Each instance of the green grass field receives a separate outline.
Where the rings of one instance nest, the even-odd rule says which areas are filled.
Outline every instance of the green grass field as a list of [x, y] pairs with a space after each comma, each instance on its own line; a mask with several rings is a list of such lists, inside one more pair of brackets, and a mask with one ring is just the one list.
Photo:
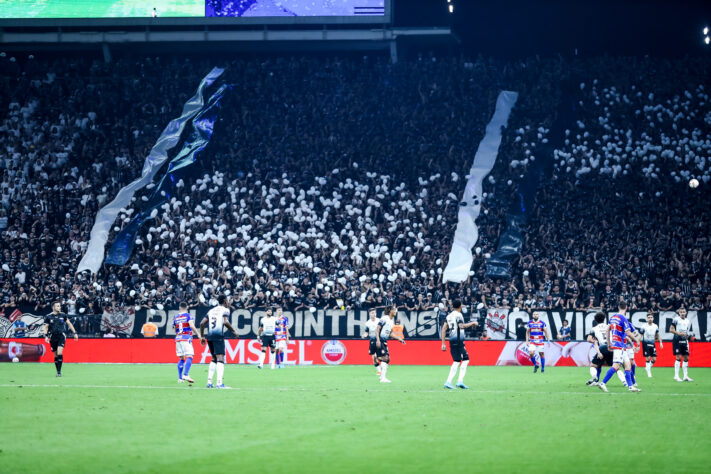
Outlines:
[[205, 0], [58, 0], [0, 0], [0, 18], [103, 18], [110, 17], [114, 18], [131, 17], [151, 17], [153, 8], [157, 9], [159, 17], [205, 17]]
[[711, 369], [691, 369], [692, 383], [674, 383], [672, 369], [654, 369], [655, 378], [639, 377], [642, 394], [626, 393], [615, 378], [608, 384], [609, 394], [583, 384], [589, 375], [587, 368], [550, 368], [543, 376], [523, 367], [469, 367], [466, 381], [472, 390], [447, 391], [441, 388], [449, 368], [426, 366], [392, 366], [388, 373], [393, 384], [379, 384], [372, 366], [292, 367], [275, 371], [248, 366], [227, 365], [224, 380], [233, 390], [204, 389], [208, 366], [196, 364], [190, 374], [198, 381], [194, 387], [176, 384], [177, 372], [174, 365], [92, 365], [64, 364], [64, 378], [55, 379], [53, 364], [0, 364], [0, 397], [3, 406], [0, 464], [3, 472], [224, 472], [232, 467], [242, 472], [347, 472], [360, 473], [383, 472], [703, 472], [710, 468]]

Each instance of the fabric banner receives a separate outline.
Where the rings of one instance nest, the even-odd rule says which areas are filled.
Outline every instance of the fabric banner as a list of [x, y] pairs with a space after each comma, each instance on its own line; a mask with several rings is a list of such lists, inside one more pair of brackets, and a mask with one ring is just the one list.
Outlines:
[[151, 195], [147, 203], [116, 236], [106, 259], [106, 263], [121, 266], [126, 264], [132, 254], [135, 243], [137, 233], [146, 221], [152, 218], [153, 214], [173, 197], [180, 181], [192, 164], [197, 160], [197, 156], [205, 149], [210, 140], [221, 100], [230, 86], [223, 85], [212, 95], [203, 109], [192, 120], [193, 130], [190, 141], [185, 144], [181, 150], [169, 163], [166, 171]]
[[[512, 339], [525, 339], [526, 324], [530, 319], [530, 314], [526, 311], [497, 308], [482, 310], [488, 338], [497, 340]], [[594, 317], [597, 311], [580, 311], [560, 309], [537, 310], [542, 321], [546, 323], [551, 339], [557, 340], [561, 329], [566, 321], [571, 330], [571, 339], [581, 341], [585, 340], [595, 324]], [[698, 311], [692, 310], [686, 315], [691, 323], [690, 330], [698, 341], [711, 341], [711, 311], [704, 310]], [[659, 328], [660, 337], [665, 341], [672, 341], [673, 335], [669, 330], [674, 318], [679, 315], [673, 311], [661, 311], [655, 315], [654, 321]], [[627, 316], [634, 327], [640, 329], [647, 319], [647, 311], [631, 311]], [[608, 319], [616, 312], [607, 312]]]
[[510, 91], [501, 91], [498, 97], [495, 112], [491, 120], [487, 126], [485, 135], [480, 143], [472, 164], [458, 212], [458, 220], [448, 262], [443, 275], [444, 281], [462, 282], [467, 280], [473, 260], [472, 250], [478, 239], [478, 229], [475, 222], [480, 213], [483, 181], [493, 168], [501, 141], [502, 135], [502, 127], [506, 127], [510, 113], [518, 97], [518, 93]]
[[181, 115], [177, 118], [172, 120], [165, 128], [145, 160], [141, 176], [120, 190], [113, 201], [102, 208], [97, 215], [90, 237], [86, 252], [79, 264], [76, 271], [81, 272], [89, 269], [93, 274], [98, 272], [104, 260], [104, 252], [110, 229], [121, 209], [129, 206], [136, 191], [140, 190], [151, 182], [155, 175], [166, 162], [168, 158], [167, 154], [179, 141], [186, 123], [198, 113], [204, 106], [203, 92], [220, 77], [224, 70], [220, 68], [213, 68], [202, 80], [194, 96], [185, 103]]
[[[285, 310], [284, 315], [290, 320], [290, 336], [298, 338], [321, 338], [356, 339], [362, 337], [368, 316], [367, 310], [347, 310], [319, 309], [313, 313], [309, 310]], [[95, 318], [93, 333], [112, 331], [119, 336], [142, 338], [142, 325], [149, 323], [155, 326], [157, 337], [174, 337], [172, 319], [178, 312], [178, 308], [158, 310], [123, 307], [92, 316], [79, 315], [70, 317], [80, 332], [87, 319]], [[474, 314], [474, 318], [479, 320], [481, 331], [467, 334], [479, 334], [489, 340], [500, 340], [525, 339], [525, 323], [529, 321], [531, 315], [525, 311], [491, 308]], [[584, 341], [594, 325], [595, 311], [567, 311], [563, 309], [539, 310], [541, 320], [546, 323], [552, 340], [558, 340], [560, 329], [566, 320], [571, 329], [571, 340]], [[403, 326], [404, 336], [409, 339], [439, 339], [444, 315], [436, 310], [412, 311], [400, 310], [397, 316]], [[13, 320], [0, 314], [0, 337], [13, 337], [13, 324], [17, 321], [24, 323], [27, 338], [40, 336], [45, 315], [51, 311], [49, 307], [35, 312], [33, 307], [20, 307], [11, 312]], [[260, 319], [266, 315], [265, 308], [235, 309], [231, 312], [230, 321], [241, 337], [256, 338]], [[689, 311], [687, 316], [691, 324], [691, 331], [698, 341], [711, 341], [711, 311]], [[672, 311], [663, 311], [655, 316], [655, 323], [659, 326], [660, 336], [664, 341], [671, 341], [673, 335], [668, 331], [676, 314]], [[640, 328], [646, 320], [646, 311], [634, 311], [628, 316], [635, 327]], [[205, 317], [209, 308], [202, 306], [189, 310], [195, 316], [196, 326]], [[469, 320], [473, 315], [468, 310], [464, 318]]]
[[[65, 347], [64, 361], [70, 363], [176, 363], [175, 341], [168, 339], [68, 339]], [[305, 340], [289, 340], [285, 354], [285, 365], [372, 365], [372, 360], [368, 353], [368, 340], [315, 339]], [[526, 366], [532, 364], [522, 343], [517, 341], [466, 341], [466, 347], [470, 357], [470, 365], [487, 366]], [[409, 341], [404, 345], [392, 340], [388, 346], [394, 371], [398, 365], [450, 365], [452, 361], [449, 351], [442, 351], [440, 341]], [[21, 362], [53, 362], [53, 357], [49, 345], [41, 339], [2, 339], [0, 343], [0, 362], [9, 362], [15, 357]], [[549, 343], [545, 349], [547, 367], [573, 366], [589, 366], [592, 354], [592, 344], [572, 341], [572, 343]], [[231, 364], [257, 364], [262, 345], [255, 339], [240, 339], [225, 340], [226, 363]], [[711, 367], [711, 343], [696, 342], [690, 344], [691, 367]], [[659, 350], [655, 367], [673, 367], [674, 359], [671, 347]], [[195, 363], [209, 363], [211, 359], [208, 348], [194, 339]], [[641, 352], [635, 355], [637, 365], [644, 366], [644, 358]], [[582, 382], [588, 378], [589, 374], [587, 370], [580, 373]], [[268, 350], [267, 364], [271, 362]]]

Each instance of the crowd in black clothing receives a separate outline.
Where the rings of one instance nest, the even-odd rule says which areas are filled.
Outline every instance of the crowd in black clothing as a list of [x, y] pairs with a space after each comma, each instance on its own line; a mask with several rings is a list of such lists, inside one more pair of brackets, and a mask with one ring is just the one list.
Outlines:
[[[0, 106], [1, 234], [0, 305], [45, 305], [59, 298], [70, 314], [96, 314], [114, 306], [175, 307], [180, 300], [195, 305], [213, 305], [219, 292], [233, 295], [235, 306], [250, 308], [279, 303], [291, 308], [384, 306], [393, 302], [405, 309], [429, 309], [454, 294], [489, 307], [593, 307], [623, 296], [636, 308], [710, 307], [708, 163], [699, 161], [709, 142], [695, 130], [708, 131], [711, 117], [701, 84], [708, 64], [694, 60], [533, 59], [518, 61], [426, 57], [393, 65], [381, 57], [309, 57], [234, 59], [227, 62], [226, 80], [235, 84], [222, 106], [212, 142], [179, 192], [139, 233], [132, 258], [125, 267], [104, 266], [97, 275], [74, 272], [86, 248], [96, 212], [139, 174], [151, 146], [215, 62], [208, 59], [145, 58], [108, 63], [74, 58], [13, 60], [0, 56]], [[558, 151], [552, 176], [540, 188], [520, 261], [511, 280], [491, 280], [484, 276], [486, 256], [494, 251], [516, 186], [547, 137], [561, 94], [557, 83], [573, 73], [592, 79], [580, 88], [581, 116]], [[466, 175], [502, 88], [520, 92], [495, 167], [485, 185], [475, 260], [468, 280], [460, 285], [442, 283]], [[639, 107], [648, 115], [657, 101], [679, 119], [631, 125], [630, 115]], [[140, 192], [115, 222], [113, 238], [143, 203]], [[676, 160], [687, 144], [699, 160]], [[654, 80], [634, 79], [652, 69], [666, 74]], [[692, 174], [703, 182], [695, 191], [685, 185]], [[653, 148], [672, 143], [673, 156]]]

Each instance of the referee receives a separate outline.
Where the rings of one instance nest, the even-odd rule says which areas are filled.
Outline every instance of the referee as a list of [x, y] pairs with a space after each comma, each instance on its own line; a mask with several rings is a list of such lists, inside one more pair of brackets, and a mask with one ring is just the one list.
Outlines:
[[45, 341], [50, 344], [51, 349], [54, 355], [54, 359], [57, 372], [56, 377], [62, 377], [61, 371], [63, 359], [63, 352], [66, 340], [65, 333], [65, 327], [69, 328], [73, 334], [75, 340], [79, 339], [76, 331], [66, 314], [61, 313], [61, 303], [57, 301], [52, 304], [52, 312], [45, 316], [43, 332], [45, 337]]

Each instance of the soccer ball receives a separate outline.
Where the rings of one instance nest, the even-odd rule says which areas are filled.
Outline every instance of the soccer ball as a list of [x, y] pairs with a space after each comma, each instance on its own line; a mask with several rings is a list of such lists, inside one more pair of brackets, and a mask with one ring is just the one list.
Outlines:
[[18, 357], [14, 357], [12, 360], [13, 363], [17, 363], [19, 362], [19, 358]]
[[694, 178], [689, 181], [689, 187], [693, 189], [697, 188], [699, 185], [699, 181], [695, 178]]

